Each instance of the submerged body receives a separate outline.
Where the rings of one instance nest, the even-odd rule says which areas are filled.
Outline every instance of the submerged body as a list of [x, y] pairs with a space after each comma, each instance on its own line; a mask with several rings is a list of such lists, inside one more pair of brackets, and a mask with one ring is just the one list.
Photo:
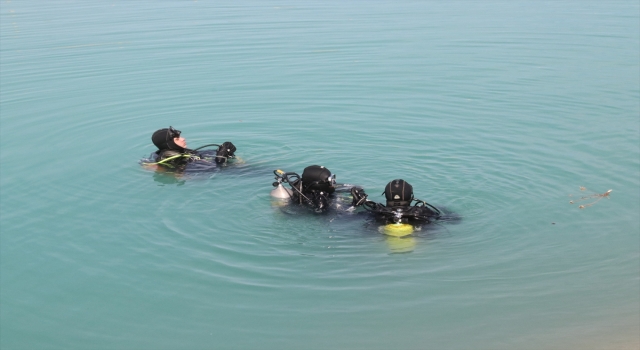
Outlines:
[[148, 168], [153, 168], [159, 171], [164, 172], [182, 173], [183, 172], [198, 172], [212, 170], [217, 168], [221, 165], [215, 162], [217, 150], [192, 151], [173, 154], [165, 151], [164, 157], [156, 152], [151, 153], [148, 158], [145, 158], [140, 161], [140, 164]]

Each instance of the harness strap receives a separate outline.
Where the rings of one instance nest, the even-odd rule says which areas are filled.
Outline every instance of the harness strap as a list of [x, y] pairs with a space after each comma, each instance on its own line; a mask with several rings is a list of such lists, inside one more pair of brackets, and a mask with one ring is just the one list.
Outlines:
[[171, 167], [175, 167], [169, 163], [167, 163], [171, 161], [180, 158], [188, 158], [196, 160], [200, 160], [200, 157], [194, 155], [188, 154], [181, 154], [173, 156], [172, 156], [165, 159], [159, 161], [155, 163], [150, 163], [152, 164], [161, 165], [165, 165]]

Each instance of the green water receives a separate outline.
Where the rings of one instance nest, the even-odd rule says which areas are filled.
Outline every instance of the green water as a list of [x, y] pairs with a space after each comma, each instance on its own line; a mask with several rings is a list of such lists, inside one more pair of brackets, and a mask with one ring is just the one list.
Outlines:
[[[640, 6], [637, 1], [304, 1], [292, 2], [170, 1], [1, 1], [0, 12], [0, 349], [637, 349], [640, 344]], [[360, 216], [314, 215], [277, 208], [269, 196], [274, 169], [299, 172], [312, 163], [327, 166], [341, 181], [363, 186], [376, 202], [388, 181], [401, 177], [413, 185], [416, 197], [456, 212], [463, 220], [426, 227], [402, 243], [386, 237]], [[213, 172], [176, 179], [141, 168], [137, 162], [155, 150], [149, 139], [154, 130], [171, 125], [183, 131], [190, 147], [232, 140], [244, 162]], [[583, 209], [570, 201], [611, 190], [611, 195]]]

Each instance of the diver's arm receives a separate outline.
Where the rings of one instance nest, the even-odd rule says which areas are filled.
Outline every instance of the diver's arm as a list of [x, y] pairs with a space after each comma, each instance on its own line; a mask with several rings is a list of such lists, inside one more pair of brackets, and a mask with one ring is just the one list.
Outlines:
[[192, 150], [190, 149], [185, 149], [185, 153], [187, 153], [199, 156], [204, 153], [209, 151], [205, 151], [199, 152], [199, 150], [209, 147], [217, 147], [217, 150], [211, 150], [208, 152], [215, 152], [215, 154], [212, 158], [214, 159], [216, 163], [225, 163], [229, 159], [235, 158], [235, 152], [237, 148], [235, 146], [232, 142], [228, 141], [221, 144], [209, 144], [201, 146]]
[[361, 189], [361, 187], [357, 185], [347, 184], [335, 184], [335, 192], [340, 193], [347, 192], [351, 192], [353, 188]]
[[418, 208], [422, 211], [424, 216], [437, 218], [441, 216], [442, 212], [436, 207], [422, 200], [418, 199], [414, 199], [416, 202], [413, 207], [414, 208]]
[[365, 192], [363, 188], [355, 186], [351, 187], [351, 194], [353, 198], [352, 203], [352, 207], [363, 206], [366, 210], [371, 211], [378, 211], [385, 207], [384, 205], [368, 200], [368, 196]]
[[364, 189], [356, 187], [352, 187], [350, 191], [353, 198], [352, 203], [352, 207], [357, 207], [364, 204], [367, 200], [367, 195], [364, 190]]

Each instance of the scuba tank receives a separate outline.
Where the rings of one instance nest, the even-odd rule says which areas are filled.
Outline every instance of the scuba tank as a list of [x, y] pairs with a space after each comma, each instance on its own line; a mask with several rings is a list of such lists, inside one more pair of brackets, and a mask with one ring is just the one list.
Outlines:
[[286, 179], [282, 176], [286, 173], [279, 169], [274, 171], [276, 182], [273, 183], [274, 189], [270, 193], [271, 197], [282, 199], [290, 199], [292, 195], [292, 190], [284, 187], [282, 183]]

